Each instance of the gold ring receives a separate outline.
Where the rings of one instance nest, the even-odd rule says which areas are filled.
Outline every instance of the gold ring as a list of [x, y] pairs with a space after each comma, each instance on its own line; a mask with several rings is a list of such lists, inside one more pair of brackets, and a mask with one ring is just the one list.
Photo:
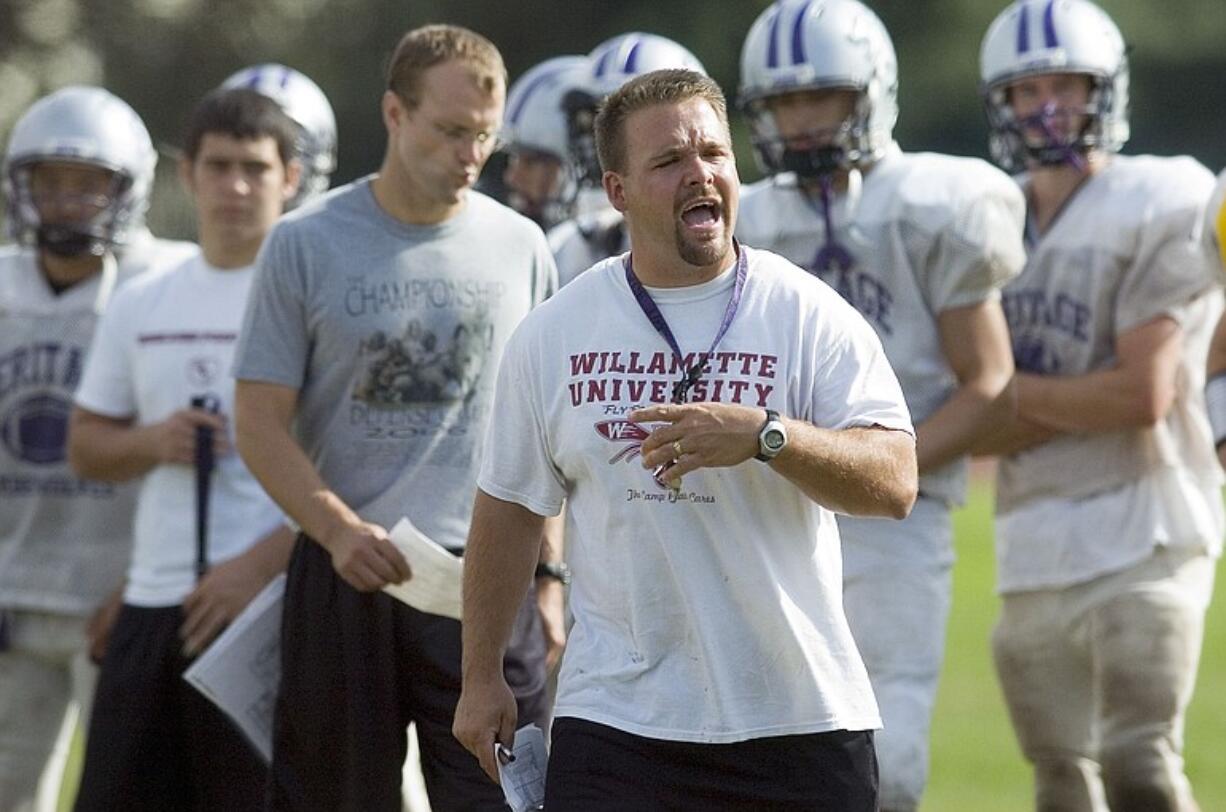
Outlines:
[[675, 440], [672, 444], [672, 448], [674, 452], [674, 460], [679, 459], [683, 454], [682, 446], [680, 440]]

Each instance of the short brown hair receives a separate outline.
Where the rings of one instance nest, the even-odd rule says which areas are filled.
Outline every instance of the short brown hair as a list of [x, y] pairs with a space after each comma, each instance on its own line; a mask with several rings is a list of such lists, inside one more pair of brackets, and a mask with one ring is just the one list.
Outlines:
[[204, 137], [209, 134], [225, 135], [238, 140], [257, 140], [269, 136], [276, 144], [283, 166], [300, 157], [297, 149], [302, 130], [274, 100], [248, 88], [220, 88], [211, 92], [200, 101], [190, 114], [184, 138], [184, 154], [188, 160], [194, 162], [198, 156]]
[[666, 69], [650, 72], [634, 78], [613, 93], [602, 103], [594, 125], [598, 156], [602, 170], [618, 172], [624, 171], [625, 159], [625, 121], [633, 112], [659, 104], [675, 104], [697, 98], [707, 101], [716, 113], [727, 134], [729, 130], [725, 96], [717, 83], [704, 74], [684, 69]]
[[391, 58], [386, 75], [387, 89], [397, 94], [409, 109], [419, 104], [419, 93], [423, 75], [431, 67], [452, 60], [460, 61], [470, 68], [477, 83], [486, 93], [493, 93], [498, 85], [505, 89], [507, 82], [507, 73], [500, 52], [490, 40], [468, 29], [454, 25], [434, 24], [411, 30], [402, 37]]

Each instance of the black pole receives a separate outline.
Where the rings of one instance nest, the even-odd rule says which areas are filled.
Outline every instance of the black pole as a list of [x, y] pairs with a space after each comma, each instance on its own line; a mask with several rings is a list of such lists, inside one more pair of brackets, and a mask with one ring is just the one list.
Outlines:
[[[197, 580], [201, 579], [208, 570], [208, 509], [212, 474], [215, 460], [213, 451], [214, 431], [211, 426], [197, 425], [195, 439], [196, 518], [196, 572]], [[216, 396], [204, 395], [191, 398], [191, 408], [200, 409], [216, 414], [220, 407]]]

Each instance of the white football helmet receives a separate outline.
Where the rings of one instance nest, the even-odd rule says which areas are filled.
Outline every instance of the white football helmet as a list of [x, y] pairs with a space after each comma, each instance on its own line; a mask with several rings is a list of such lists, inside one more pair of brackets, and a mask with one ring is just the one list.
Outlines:
[[604, 98], [635, 77], [652, 71], [666, 69], [686, 69], [706, 74], [706, 70], [696, 56], [683, 46], [665, 37], [644, 32], [631, 32], [616, 36], [595, 47], [588, 56], [590, 69], [582, 88], [574, 90], [565, 97], [564, 102], [569, 124], [571, 157], [578, 169], [581, 184], [595, 187], [601, 184], [601, 172], [595, 146], [593, 125], [598, 108]]
[[573, 90], [584, 87], [590, 68], [587, 58], [582, 56], [558, 56], [540, 63], [526, 72], [512, 84], [507, 95], [502, 140], [509, 153], [540, 153], [556, 159], [561, 166], [558, 186], [550, 199], [538, 203], [541, 209], [538, 216], [543, 224], [553, 224], [569, 218], [578, 192], [577, 172], [570, 158], [568, 119], [562, 100]]
[[268, 63], [244, 68], [222, 82], [221, 88], [249, 88], [276, 101], [287, 115], [300, 127], [302, 135], [298, 147], [299, 158], [302, 164], [302, 173], [298, 192], [286, 205], [287, 211], [326, 191], [336, 166], [337, 140], [337, 127], [334, 112], [326, 96], [316, 83], [301, 72], [280, 64]]
[[[1017, 0], [1000, 13], [989, 27], [980, 49], [981, 87], [990, 128], [990, 147], [994, 159], [1007, 170], [1022, 170], [1027, 161], [1050, 165], [1081, 161], [1081, 155], [1093, 148], [1116, 153], [1129, 138], [1129, 72], [1125, 43], [1118, 28], [1105, 12], [1088, 0]], [[1052, 137], [1041, 146], [1028, 145], [1010, 105], [1008, 95], [1010, 83], [1022, 77], [1057, 73], [1083, 74], [1093, 81], [1089, 106], [1083, 111], [1088, 123], [1071, 141]], [[1041, 116], [1050, 116], [1055, 111], [1045, 111]]]
[[[897, 93], [897, 61], [892, 41], [882, 22], [869, 8], [855, 0], [779, 0], [764, 11], [752, 25], [741, 51], [741, 83], [738, 101], [751, 124], [755, 153], [762, 171], [771, 175], [791, 170], [801, 177], [814, 177], [841, 169], [862, 168], [878, 160], [893, 141], [893, 129], [898, 116]], [[849, 89], [858, 93], [856, 108], [829, 145], [802, 150], [788, 150], [766, 105], [771, 97], [803, 90]]]
[[[125, 245], [131, 235], [142, 227], [158, 157], [142, 120], [128, 104], [100, 87], [68, 86], [39, 99], [20, 117], [12, 131], [5, 155], [3, 185], [7, 202], [8, 228], [14, 240], [26, 246], [39, 246], [67, 256], [89, 253], [100, 255], [112, 247]], [[31, 187], [31, 168], [43, 161], [79, 163], [113, 172], [111, 189], [97, 214], [87, 221], [75, 223], [43, 223]]]

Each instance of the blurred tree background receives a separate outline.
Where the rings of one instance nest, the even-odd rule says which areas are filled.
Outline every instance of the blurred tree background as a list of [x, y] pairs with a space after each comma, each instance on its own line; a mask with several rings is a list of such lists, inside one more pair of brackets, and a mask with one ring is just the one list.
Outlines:
[[[627, 0], [611, 4], [581, 0], [528, 0], [516, 4], [483, 0], [9, 0], [0, 0], [0, 136], [4, 137], [19, 114], [40, 95], [68, 83], [100, 83], [125, 99], [142, 115], [165, 157], [173, 156], [185, 116], [200, 96], [241, 66], [268, 61], [285, 62], [312, 77], [330, 97], [339, 125], [339, 168], [334, 182], [348, 181], [376, 168], [383, 154], [384, 133], [377, 109], [383, 67], [401, 32], [420, 24], [442, 20], [466, 25], [489, 36], [502, 50], [512, 78], [548, 56], [587, 52], [605, 38], [632, 29], [667, 35], [690, 48], [732, 97], [736, 93], [741, 39], [768, 0]], [[1131, 45], [1133, 136], [1127, 151], [1194, 155], [1216, 172], [1226, 165], [1226, 17], [1221, 0], [1101, 0]], [[978, 47], [988, 23], [1005, 4], [983, 0], [875, 0], [872, 4], [892, 33], [900, 59], [900, 121], [896, 132], [904, 148], [986, 156], [985, 124], [978, 94]], [[149, 221], [163, 236], [190, 236], [191, 216], [166, 159]], [[735, 123], [743, 177], [749, 181], [758, 175], [739, 118]]]

